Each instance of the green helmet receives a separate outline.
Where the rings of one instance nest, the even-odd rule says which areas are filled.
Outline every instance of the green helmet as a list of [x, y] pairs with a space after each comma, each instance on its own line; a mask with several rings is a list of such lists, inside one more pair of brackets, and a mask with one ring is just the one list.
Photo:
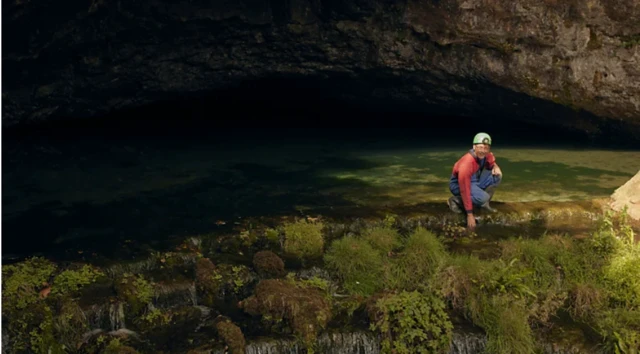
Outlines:
[[481, 133], [476, 134], [473, 139], [473, 144], [486, 144], [490, 145], [492, 144], [492, 140], [490, 136], [488, 134], [484, 133], [481, 132]]

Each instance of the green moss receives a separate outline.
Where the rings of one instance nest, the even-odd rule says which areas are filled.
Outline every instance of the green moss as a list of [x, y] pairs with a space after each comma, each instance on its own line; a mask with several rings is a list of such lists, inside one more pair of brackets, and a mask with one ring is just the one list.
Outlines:
[[3, 286], [2, 296], [3, 304], [3, 311], [7, 311], [11, 312], [24, 309], [38, 301], [38, 294], [40, 290], [48, 286], [53, 274], [57, 270], [57, 266], [44, 258], [35, 257], [16, 264], [8, 265], [2, 267]]
[[154, 293], [152, 284], [147, 281], [142, 274], [135, 275], [130, 273], [124, 273], [120, 279], [116, 280], [114, 284], [118, 297], [124, 301], [125, 301], [130, 310], [132, 315], [140, 314], [148, 305], [150, 303]]
[[385, 280], [388, 288], [397, 289], [413, 290], [425, 286], [432, 282], [434, 277], [440, 270], [446, 260], [447, 256], [444, 246], [431, 231], [421, 228], [417, 228], [409, 237], [399, 257], [392, 260]]
[[351, 294], [358, 294], [367, 296], [372, 294], [378, 290], [384, 285], [382, 281], [384, 272], [384, 265], [382, 255], [365, 240], [353, 237], [346, 237], [333, 241], [323, 259], [328, 269], [335, 271], [343, 283], [344, 288]]
[[170, 313], [165, 312], [160, 310], [161, 309], [154, 308], [138, 318], [147, 326], [161, 326], [165, 325], [169, 323], [171, 319]]
[[114, 338], [107, 345], [102, 353], [105, 354], [139, 354], [139, 352], [135, 350], [135, 349], [128, 346], [123, 345], [120, 340], [121, 339], [115, 338]]
[[625, 36], [621, 37], [621, 46], [624, 48], [629, 49], [635, 46], [640, 45], [640, 34], [635, 34], [637, 35]]
[[280, 234], [278, 230], [271, 228], [267, 228], [264, 233], [264, 237], [270, 242], [275, 244], [279, 243], [280, 239]]
[[374, 303], [368, 306], [368, 310], [371, 320], [370, 328], [382, 335], [382, 353], [448, 353], [452, 337], [453, 326], [445, 310], [445, 303], [439, 297], [429, 293], [411, 292], [403, 291], [399, 293], [387, 293], [379, 297], [374, 297]]
[[155, 348], [154, 352], [158, 352], [162, 349], [166, 349], [168, 344], [174, 348], [185, 345], [189, 342], [190, 336], [201, 322], [202, 311], [194, 306], [179, 306], [168, 309], [157, 309], [151, 308], [142, 315], [129, 322], [130, 328], [136, 332]]
[[44, 258], [34, 257], [16, 264], [2, 266], [3, 286], [2, 294], [3, 316], [7, 316], [3, 325], [7, 330], [11, 342], [6, 344], [17, 351], [26, 350], [36, 353], [61, 353], [62, 345], [58, 343], [54, 335], [53, 318], [54, 312], [39, 293], [41, 289], [47, 289], [57, 266]]
[[196, 285], [199, 296], [203, 301], [203, 305], [212, 306], [223, 283], [222, 275], [217, 271], [215, 265], [207, 258], [199, 258], [196, 264]]
[[52, 295], [76, 292], [85, 286], [94, 283], [99, 277], [104, 276], [104, 273], [94, 267], [88, 265], [84, 265], [78, 270], [66, 270], [57, 275], [53, 284], [51, 293]]
[[385, 254], [390, 252], [401, 245], [399, 240], [399, 236], [398, 231], [388, 226], [384, 226], [380, 227], [375, 227], [367, 229], [362, 233], [362, 238], [371, 244], [373, 248]]
[[301, 284], [294, 284], [287, 280], [269, 279], [260, 282], [256, 287], [254, 295], [240, 302], [240, 306], [248, 313], [254, 315], [262, 315], [264, 320], [273, 321], [283, 321], [291, 328], [293, 332], [307, 348], [308, 352], [312, 353], [318, 333], [325, 328], [332, 317], [332, 307], [325, 294], [320, 290], [314, 287], [308, 287]]
[[254, 268], [258, 274], [264, 277], [279, 277], [284, 275], [284, 263], [282, 259], [271, 251], [265, 250], [256, 253], [253, 258], [253, 264]]
[[328, 292], [329, 288], [329, 283], [327, 280], [314, 276], [314, 277], [307, 279], [300, 280], [301, 283], [306, 287], [314, 287], [319, 289], [325, 292]]
[[321, 222], [309, 222], [304, 219], [291, 223], [285, 223], [283, 227], [285, 236], [284, 247], [285, 252], [297, 256], [304, 260], [307, 259], [321, 257], [323, 252], [324, 240], [322, 233], [323, 225]]
[[245, 339], [243, 334], [240, 328], [228, 319], [224, 319], [216, 324], [216, 329], [219, 335], [222, 339], [229, 349], [231, 354], [245, 354]]

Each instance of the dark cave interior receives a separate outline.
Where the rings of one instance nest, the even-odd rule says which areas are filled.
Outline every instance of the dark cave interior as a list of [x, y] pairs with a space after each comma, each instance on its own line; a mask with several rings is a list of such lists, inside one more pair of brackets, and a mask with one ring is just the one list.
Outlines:
[[[591, 119], [587, 114], [575, 112], [566, 107], [495, 87], [484, 88], [479, 96], [473, 98], [478, 106], [462, 108], [453, 100], [444, 104], [427, 104], [396, 97], [372, 98], [375, 82], [343, 79], [283, 78], [277, 77], [242, 82], [226, 89], [199, 93], [167, 94], [164, 100], [131, 108], [121, 109], [96, 117], [55, 117], [45, 122], [38, 122], [3, 128], [3, 138], [7, 144], [34, 139], [68, 139], [97, 137], [104, 138], [164, 137], [197, 138], [270, 140], [318, 138], [325, 139], [387, 139], [428, 142], [438, 145], [463, 142], [480, 130], [495, 135], [496, 141], [504, 144], [532, 146], [555, 144], [578, 148], [627, 148], [636, 146], [637, 142], [621, 138], [619, 133], [624, 134], [624, 128], [617, 123], [600, 121], [600, 134], [595, 135], [572, 127], [571, 123], [557, 124], [580, 114]], [[502, 104], [505, 97], [521, 104]]]

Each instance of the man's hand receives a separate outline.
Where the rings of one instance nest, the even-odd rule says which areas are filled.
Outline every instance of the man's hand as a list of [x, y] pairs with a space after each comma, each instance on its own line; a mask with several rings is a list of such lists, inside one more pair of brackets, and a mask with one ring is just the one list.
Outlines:
[[467, 229], [470, 231], [474, 231], [476, 226], [476, 222], [475, 218], [473, 214], [467, 214]]
[[497, 175], [501, 176], [502, 174], [502, 172], [500, 168], [498, 167], [500, 166], [495, 165], [493, 169], [492, 170], [492, 175]]

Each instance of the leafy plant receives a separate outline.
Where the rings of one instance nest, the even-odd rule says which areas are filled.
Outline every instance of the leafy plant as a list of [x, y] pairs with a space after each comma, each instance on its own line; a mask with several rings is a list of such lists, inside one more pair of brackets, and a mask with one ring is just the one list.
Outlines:
[[369, 313], [372, 318], [371, 329], [379, 332], [382, 336], [382, 352], [402, 354], [407, 353], [443, 353], [448, 352], [452, 336], [453, 326], [445, 310], [445, 302], [434, 294], [424, 294], [417, 291], [408, 292], [403, 291], [399, 293], [388, 293], [377, 299], [374, 305], [370, 306]]

